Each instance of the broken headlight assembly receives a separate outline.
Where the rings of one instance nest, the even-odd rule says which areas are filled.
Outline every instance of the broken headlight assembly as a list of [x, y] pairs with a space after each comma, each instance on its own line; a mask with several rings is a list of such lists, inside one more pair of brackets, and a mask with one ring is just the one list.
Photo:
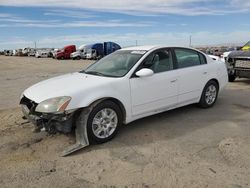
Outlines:
[[59, 114], [64, 112], [68, 105], [71, 99], [71, 97], [67, 96], [61, 96], [63, 97], [58, 97], [45, 100], [38, 104], [35, 110], [36, 112], [45, 113], [59, 113]]

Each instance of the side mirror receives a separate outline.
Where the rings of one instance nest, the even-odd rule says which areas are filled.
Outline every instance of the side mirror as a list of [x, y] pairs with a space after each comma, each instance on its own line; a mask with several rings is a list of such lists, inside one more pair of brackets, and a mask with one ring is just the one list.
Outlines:
[[141, 77], [148, 77], [153, 75], [154, 73], [151, 69], [145, 68], [142, 69], [136, 72], [136, 76]]

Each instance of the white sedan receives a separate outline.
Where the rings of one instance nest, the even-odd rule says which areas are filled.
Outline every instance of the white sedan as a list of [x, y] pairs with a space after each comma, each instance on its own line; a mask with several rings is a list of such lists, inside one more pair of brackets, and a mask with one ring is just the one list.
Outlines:
[[24, 91], [21, 97], [20, 103], [24, 114], [27, 119], [36, 125], [37, 129], [45, 130], [51, 133], [58, 132], [68, 133], [76, 126], [76, 144], [70, 147], [64, 151], [63, 155], [67, 155], [90, 144], [97, 143], [103, 143], [113, 138], [122, 124], [127, 124], [135, 120], [175, 108], [195, 103], [204, 108], [212, 107], [215, 103], [219, 92], [223, 90], [228, 81], [228, 76], [226, 67], [224, 62], [214, 60], [205, 54], [194, 49], [180, 47], [148, 46], [141, 46], [121, 49], [107, 56], [93, 64], [83, 71], [67, 74], [37, 83]]

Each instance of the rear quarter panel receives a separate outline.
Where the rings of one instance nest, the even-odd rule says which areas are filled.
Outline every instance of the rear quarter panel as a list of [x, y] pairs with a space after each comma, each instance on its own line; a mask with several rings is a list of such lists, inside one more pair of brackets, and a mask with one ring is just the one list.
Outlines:
[[225, 63], [219, 60], [216, 60], [216, 61], [210, 58], [208, 58], [208, 63], [211, 70], [210, 71], [210, 75], [211, 73], [210, 77], [211, 79], [215, 79], [218, 80], [219, 84], [219, 92], [223, 90], [227, 84], [228, 82], [228, 75], [227, 68]]

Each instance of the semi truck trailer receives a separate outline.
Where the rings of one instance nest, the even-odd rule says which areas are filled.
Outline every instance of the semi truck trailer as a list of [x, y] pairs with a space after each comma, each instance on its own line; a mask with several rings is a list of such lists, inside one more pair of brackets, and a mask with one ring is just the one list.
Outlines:
[[87, 51], [86, 56], [87, 59], [100, 59], [105, 56], [110, 54], [117, 50], [121, 49], [120, 45], [117, 44], [113, 42], [105, 42], [103, 43], [97, 43], [89, 45], [86, 46]]

